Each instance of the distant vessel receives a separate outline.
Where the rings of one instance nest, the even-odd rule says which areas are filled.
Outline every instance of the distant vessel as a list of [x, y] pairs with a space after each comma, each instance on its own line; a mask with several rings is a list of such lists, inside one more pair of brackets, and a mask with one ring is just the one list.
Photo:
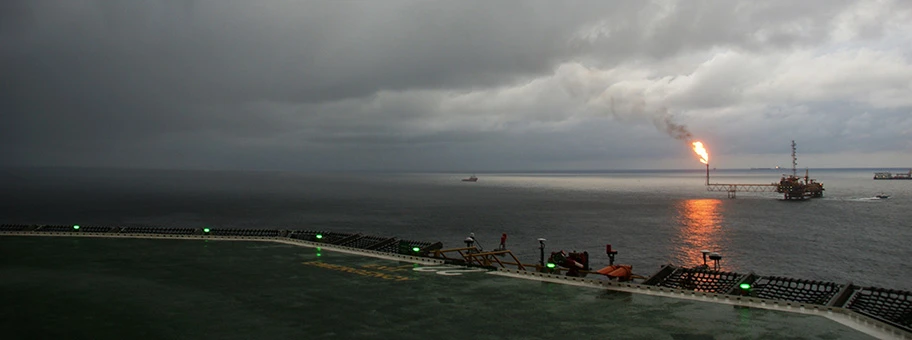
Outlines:
[[478, 179], [474, 174], [468, 178], [465, 178], [461, 180], [464, 182], [477, 182]]
[[912, 170], [908, 171], [910, 172], [904, 173], [898, 173], [894, 174], [890, 172], [875, 172], [873, 179], [878, 180], [904, 179], [909, 180], [907, 179], [912, 179]]
[[875, 197], [879, 199], [886, 199], [890, 197], [891, 196], [883, 193], [880, 194], [876, 195]]
[[781, 168], [778, 166], [777, 166], [773, 168], [759, 168], [753, 167], [749, 169], [751, 170], [777, 170]]

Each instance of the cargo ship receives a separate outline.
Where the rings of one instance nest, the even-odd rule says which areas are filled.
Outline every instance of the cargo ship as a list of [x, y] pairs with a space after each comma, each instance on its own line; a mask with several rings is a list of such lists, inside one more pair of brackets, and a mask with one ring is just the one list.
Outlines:
[[912, 179], [912, 168], [906, 173], [902, 173], [880, 172], [875, 172], [873, 179], [876, 180], [884, 180], [901, 179], [905, 179], [907, 180]]

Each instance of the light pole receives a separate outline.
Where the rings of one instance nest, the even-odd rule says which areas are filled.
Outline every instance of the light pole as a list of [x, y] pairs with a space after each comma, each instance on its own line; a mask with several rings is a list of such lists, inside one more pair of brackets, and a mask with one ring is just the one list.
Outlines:
[[545, 243], [546, 239], [544, 238], [539, 238], [538, 240], [540, 243], [540, 265], [542, 269], [543, 272], [545, 267], [544, 259], [544, 255]]

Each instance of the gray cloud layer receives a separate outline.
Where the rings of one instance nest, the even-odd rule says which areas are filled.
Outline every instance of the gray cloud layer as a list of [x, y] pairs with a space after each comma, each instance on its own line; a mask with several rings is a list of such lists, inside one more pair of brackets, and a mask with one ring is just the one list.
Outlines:
[[480, 170], [490, 169], [681, 168], [693, 166], [694, 156], [671, 137], [703, 139], [723, 166], [759, 166], [754, 161], [788, 163], [788, 139], [798, 140], [805, 164], [812, 166], [908, 166], [902, 159], [912, 151], [912, 47], [912, 4], [899, 1], [809, 1], [795, 2], [683, 1], [596, 1], [567, 4], [550, 1], [197, 1], [139, 2], [82, 0], [61, 2], [7, 1], [0, 3], [0, 144], [0, 156], [10, 165], [91, 165], [224, 168]]

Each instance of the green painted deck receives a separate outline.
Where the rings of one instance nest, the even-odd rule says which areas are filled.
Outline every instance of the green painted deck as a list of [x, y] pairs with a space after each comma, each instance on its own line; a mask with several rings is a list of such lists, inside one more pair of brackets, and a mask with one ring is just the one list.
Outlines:
[[44, 338], [129, 339], [151, 338], [246, 339], [296, 338], [301, 339], [756, 339], [871, 339], [868, 335], [823, 317], [643, 295], [505, 277], [482, 272], [442, 275], [430, 267], [290, 245], [261, 242], [73, 238], [59, 237], [0, 237], [0, 287], [3, 293], [0, 325], [4, 339]]

